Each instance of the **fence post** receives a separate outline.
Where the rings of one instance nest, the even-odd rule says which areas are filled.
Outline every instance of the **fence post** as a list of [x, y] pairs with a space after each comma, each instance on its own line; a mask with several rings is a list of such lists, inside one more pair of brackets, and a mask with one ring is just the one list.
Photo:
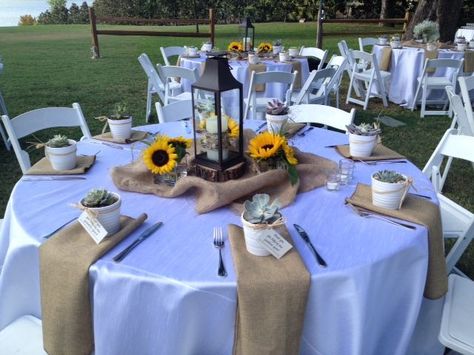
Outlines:
[[322, 49], [323, 41], [323, 25], [324, 19], [323, 19], [321, 14], [318, 14], [318, 19], [317, 26], [318, 24], [317, 31], [317, 38], [316, 47]]
[[209, 11], [210, 30], [210, 34], [211, 38], [210, 38], [212, 45], [213, 49], [214, 48], [215, 42], [215, 23], [214, 12], [212, 8], [210, 8]]
[[92, 50], [94, 60], [96, 58], [100, 58], [100, 53], [96, 24], [96, 18], [95, 13], [93, 7], [89, 7], [89, 13], [91, 28], [92, 37], [93, 45]]

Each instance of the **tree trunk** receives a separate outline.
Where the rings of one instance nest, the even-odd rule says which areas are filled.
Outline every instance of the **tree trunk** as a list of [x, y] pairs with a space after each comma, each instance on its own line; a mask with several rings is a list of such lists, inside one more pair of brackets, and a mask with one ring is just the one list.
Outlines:
[[404, 35], [403, 36], [403, 40], [409, 40], [413, 38], [413, 28], [419, 23], [427, 19], [434, 20], [437, 18], [432, 18], [436, 16], [437, 0], [420, 0], [416, 9], [415, 13], [412, 18], [408, 25]]
[[[384, 19], [391, 18], [391, 10], [393, 7], [393, 0], [381, 0], [381, 4], [380, 19]], [[393, 27], [393, 24], [380, 23], [379, 25], [381, 26], [388, 27]]]
[[440, 0], [437, 9], [437, 15], [439, 23], [440, 31], [440, 41], [443, 42], [453, 41], [458, 25], [460, 14], [462, 8], [463, 0]]

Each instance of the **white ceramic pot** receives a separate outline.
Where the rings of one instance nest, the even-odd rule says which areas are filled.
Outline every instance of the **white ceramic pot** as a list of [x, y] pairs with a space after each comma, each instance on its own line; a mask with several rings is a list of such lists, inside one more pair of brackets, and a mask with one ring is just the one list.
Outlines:
[[431, 42], [426, 44], [426, 49], [429, 51], [433, 51], [437, 49], [437, 45], [434, 43]]
[[256, 228], [255, 224], [250, 223], [244, 219], [242, 213], [241, 219], [243, 226], [246, 248], [248, 252], [254, 255], [259, 256], [267, 256], [271, 254], [267, 249], [262, 246], [259, 240], [259, 237], [266, 232], [266, 229], [260, 228]]
[[392, 40], [390, 43], [391, 48], [395, 48], [393, 49], [399, 48], [401, 47], [401, 43], [400, 40]]
[[288, 114], [284, 115], [276, 115], [266, 114], [267, 126], [267, 130], [272, 133], [276, 134], [280, 134], [283, 135], [285, 131], [285, 127], [288, 120]]
[[388, 43], [388, 39], [384, 37], [379, 37], [378, 40], [378, 44], [381, 45], [387, 45]]
[[290, 56], [293, 57], [297, 57], [299, 54], [299, 49], [297, 48], [289, 48], [289, 50], [288, 51]]
[[57, 148], [45, 147], [45, 154], [51, 165], [54, 170], [70, 170], [76, 167], [77, 163], [77, 157], [76, 153], [77, 149], [76, 145], [76, 141], [68, 139], [70, 145], [66, 147]]
[[466, 50], [467, 44], [465, 43], [457, 43], [457, 50], [460, 51], [464, 51]]
[[290, 57], [289, 59], [289, 54], [286, 52], [280, 52], [279, 55], [279, 60], [280, 62], [284, 62], [289, 61]]
[[111, 205], [103, 207], [93, 208], [87, 208], [96, 214], [97, 219], [110, 235], [114, 234], [118, 232], [120, 228], [120, 214], [121, 200], [120, 196], [116, 193], [112, 193], [116, 198], [117, 196], [117, 201]]
[[212, 44], [210, 43], [204, 43], [201, 48], [201, 51], [206, 52], [210, 52], [212, 49]]
[[190, 56], [196, 56], [197, 54], [197, 48], [195, 47], [188, 47], [187, 50], [187, 55]]
[[283, 46], [273, 46], [273, 54], [277, 55], [281, 52], [283, 51]]
[[370, 157], [377, 143], [378, 135], [366, 136], [358, 135], [349, 133], [349, 141], [350, 155], [354, 157]]
[[374, 173], [371, 178], [372, 182], [372, 203], [376, 206], [389, 209], [398, 209], [401, 204], [402, 197], [404, 198], [407, 187], [407, 178], [404, 174], [405, 182], [393, 183], [381, 182], [373, 177]]
[[127, 119], [119, 119], [121, 120], [108, 119], [108, 122], [113, 139], [119, 140], [123, 140], [127, 139], [131, 137], [132, 129], [132, 116], [131, 116]]
[[248, 55], [248, 60], [249, 64], [257, 64], [259, 61], [259, 59], [257, 55], [252, 53]]

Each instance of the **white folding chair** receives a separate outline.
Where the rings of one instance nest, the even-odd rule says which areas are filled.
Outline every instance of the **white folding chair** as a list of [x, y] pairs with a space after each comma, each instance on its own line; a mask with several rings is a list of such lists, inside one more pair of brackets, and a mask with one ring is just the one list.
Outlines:
[[[368, 105], [369, 99], [373, 96], [381, 98], [385, 107], [389, 106], [387, 99], [388, 94], [386, 88], [385, 82], [390, 79], [390, 72], [379, 70], [378, 63], [374, 53], [370, 54], [362, 51], [352, 50], [352, 55], [355, 61], [354, 65], [352, 69], [351, 78], [347, 95], [346, 104], [350, 102], [361, 105], [362, 105], [366, 111]], [[351, 96], [353, 87], [355, 82], [360, 83], [365, 83], [366, 89], [363, 89], [360, 84], [359, 89], [362, 95], [365, 92], [365, 99], [361, 100]], [[358, 66], [362, 61], [368, 64], [370, 68], [358, 72]], [[371, 91], [374, 83], [375, 85], [376, 92]]]
[[446, 90], [448, 97], [451, 109], [453, 110], [454, 115], [452, 123], [450, 128], [457, 128], [459, 133], [466, 135], [474, 136], [474, 120], [468, 116], [466, 108], [463, 104], [460, 96], [456, 94], [452, 86], [446, 86]]
[[358, 38], [359, 46], [360, 51], [369, 52], [365, 47], [369, 46], [373, 46], [378, 43], [378, 39], [377, 38], [367, 37], [365, 38]]
[[[252, 70], [249, 87], [248, 96], [245, 100], [245, 108], [244, 119], [248, 119], [248, 114], [251, 109], [252, 113], [252, 118], [255, 119], [257, 112], [265, 112], [267, 105], [267, 103], [273, 99], [277, 99], [282, 101], [286, 104], [290, 104], [294, 85], [294, 82], [297, 75], [297, 70], [292, 73], [277, 71], [256, 73], [256, 72]], [[279, 84], [284, 86], [284, 97], [268, 97], [258, 96], [256, 89], [258, 85], [270, 85], [268, 84], [275, 85]]]
[[169, 47], [160, 47], [160, 50], [162, 54], [164, 62], [166, 66], [175, 65], [177, 64], [175, 63], [170, 63], [169, 58], [175, 56], [179, 56], [185, 53], [186, 49], [185, 47], [175, 46], [171, 46]]
[[464, 103], [464, 105], [468, 118], [472, 123], [474, 120], [474, 116], [472, 106], [472, 102], [470, 96], [470, 92], [474, 90], [474, 76], [460, 76], [458, 79], [459, 84], [462, 98]]
[[[342, 41], [338, 42], [338, 47], [341, 54], [347, 61], [345, 69], [346, 74], [347, 73], [349, 80], [351, 79], [352, 75], [352, 70], [355, 64], [358, 69], [358, 71], [362, 70], [364, 68], [358, 68], [358, 65], [352, 55], [352, 50], [350, 50], [345, 40], [340, 40]], [[354, 87], [353, 88], [355, 92], [358, 97], [361, 97], [361, 90], [359, 86], [359, 82], [355, 81], [357, 82], [353, 83]]]
[[159, 75], [165, 82], [165, 97], [163, 102], [164, 106], [170, 103], [170, 101], [183, 100], [187, 100], [191, 99], [191, 92], [184, 92], [176, 95], [172, 95], [173, 82], [179, 79], [180, 83], [183, 80], [188, 80], [191, 84], [195, 82], [199, 77], [199, 73], [198, 68], [192, 69], [176, 66], [164, 66], [157, 64], [158, 71]]
[[308, 77], [300, 91], [291, 93], [293, 94], [291, 98], [292, 104], [298, 105], [302, 103], [308, 104], [311, 103], [319, 103], [324, 105], [328, 105], [328, 100], [330, 89], [328, 86], [331, 81], [336, 73], [336, 69], [332, 68], [327, 68], [325, 69], [317, 70], [313, 70]]
[[169, 122], [187, 119], [191, 118], [193, 113], [192, 100], [179, 100], [181, 101], [176, 101], [164, 106], [163, 106], [158, 102], [155, 103], [159, 123]]
[[323, 50], [319, 48], [315, 47], [306, 47], [302, 46], [300, 50], [299, 55], [301, 56], [308, 57], [312, 57], [317, 59], [320, 61], [317, 69], [319, 70], [322, 69], [325, 63], [328, 52], [327, 50]]
[[328, 86], [330, 91], [336, 95], [336, 107], [339, 108], [340, 93], [340, 89], [342, 80], [343, 73], [346, 68], [347, 64], [347, 59], [343, 56], [333, 55], [330, 59], [326, 67], [327, 68], [333, 68], [337, 70], [334, 76], [334, 83], [331, 88], [329, 84]]
[[0, 353], [7, 355], [7, 354], [24, 355], [47, 355], [43, 348], [42, 324], [41, 320], [31, 315], [25, 315], [15, 320], [0, 331]]
[[148, 122], [151, 114], [152, 96], [153, 94], [157, 94], [163, 103], [165, 99], [165, 86], [158, 74], [154, 66], [149, 58], [147, 54], [143, 53], [138, 57], [138, 60], [146, 74], [148, 79], [147, 88], [146, 114], [146, 122]]
[[72, 108], [66, 107], [54, 107], [42, 108], [34, 110], [21, 114], [10, 120], [8, 116], [3, 114], [2, 119], [23, 174], [31, 167], [30, 159], [28, 153], [21, 148], [18, 139], [44, 129], [56, 127], [80, 127], [82, 133], [85, 138], [90, 138], [91, 134], [79, 104], [73, 103]]
[[446, 257], [447, 271], [448, 273], [455, 269], [456, 264], [473, 238], [474, 234], [474, 214], [448, 198], [442, 194], [442, 190], [449, 168], [442, 170], [443, 161], [450, 158], [459, 159], [474, 162], [474, 136], [459, 135], [457, 130], [453, 129], [448, 129], [423, 169], [423, 173], [431, 180], [436, 191], [440, 206], [444, 238], [456, 238], [456, 241]]
[[[426, 59], [425, 62], [421, 77], [418, 78], [418, 83], [414, 98], [411, 107], [412, 112], [417, 105], [420, 91], [422, 91], [421, 108], [420, 117], [425, 117], [425, 115], [450, 115], [451, 111], [450, 109], [446, 110], [447, 103], [447, 99], [444, 95], [441, 99], [428, 100], [429, 91], [435, 89], [440, 89], [444, 91], [446, 86], [450, 85], [451, 86], [456, 87], [456, 81], [463, 62], [463, 60], [451, 59]], [[426, 110], [426, 104], [444, 104], [443, 110]], [[440, 70], [446, 70], [446, 76], [439, 76], [436, 72]]]
[[353, 121], [355, 116], [355, 110], [353, 107], [350, 112], [349, 112], [333, 107], [324, 105], [312, 104], [303, 104], [297, 105], [290, 106], [290, 117], [296, 122], [321, 124], [325, 126], [329, 126], [333, 128], [347, 132], [346, 125], [350, 125]]
[[465, 355], [474, 355], [474, 334], [472, 326], [472, 322], [474, 318], [474, 282], [470, 279], [453, 274], [449, 275], [448, 292], [444, 300], [443, 310], [440, 329], [438, 338], [441, 343], [448, 348]]

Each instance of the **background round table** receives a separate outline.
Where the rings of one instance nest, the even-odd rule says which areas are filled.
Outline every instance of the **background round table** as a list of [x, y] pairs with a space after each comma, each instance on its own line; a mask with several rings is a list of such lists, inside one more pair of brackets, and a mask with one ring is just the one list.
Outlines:
[[[240, 217], [225, 207], [199, 216], [194, 209], [195, 202], [192, 193], [171, 199], [119, 190], [122, 197], [122, 213], [134, 217], [145, 211], [149, 217], [144, 226], [123, 241], [91, 266], [89, 274], [93, 312], [96, 355], [139, 354], [232, 354], [237, 295], [235, 275], [227, 235], [223, 256], [229, 274], [227, 278], [217, 276], [218, 254], [212, 243], [212, 230], [215, 225], [226, 227], [229, 223], [240, 224]], [[283, 209], [289, 231], [306, 267], [311, 274], [311, 283], [301, 343], [301, 354], [407, 354], [435, 354], [432, 348], [440, 347], [436, 339], [442, 300], [433, 301], [430, 313], [436, 319], [419, 317], [422, 305], [428, 258], [427, 229], [420, 226], [412, 230], [375, 219], [365, 219], [355, 214], [343, 201], [354, 192], [355, 183], [333, 193], [322, 187], [299, 195], [291, 205]], [[40, 301], [38, 247], [45, 240], [41, 238], [80, 212], [68, 205], [80, 200], [90, 188], [101, 187], [117, 191], [108, 172], [111, 167], [128, 163], [139, 156], [142, 143], [115, 149], [92, 140], [78, 142], [78, 154], [98, 154], [96, 163], [86, 175], [87, 180], [67, 181], [19, 181], [12, 192], [0, 236], [0, 329], [18, 317], [29, 313], [41, 318]], [[314, 128], [304, 136], [292, 138], [292, 143], [301, 149], [337, 161], [341, 158], [335, 150], [324, 146], [347, 143], [347, 135]], [[354, 182], [369, 183], [371, 172], [385, 168], [395, 169], [413, 177], [419, 191], [436, 199], [431, 184], [413, 164], [369, 165], [356, 163]], [[164, 221], [163, 227], [119, 263], [112, 262], [112, 258], [135, 238], [143, 229], [158, 221]], [[303, 226], [328, 264], [325, 270], [317, 264], [311, 252], [292, 227], [293, 222]], [[143, 127], [148, 131], [172, 135], [182, 134], [191, 135], [190, 126], [177, 122]], [[422, 318], [424, 323], [420, 335], [421, 342], [412, 343], [417, 320]], [[406, 349], [421, 344], [426, 349], [413, 352]], [[255, 128], [261, 121], [247, 121], [246, 125]]]

